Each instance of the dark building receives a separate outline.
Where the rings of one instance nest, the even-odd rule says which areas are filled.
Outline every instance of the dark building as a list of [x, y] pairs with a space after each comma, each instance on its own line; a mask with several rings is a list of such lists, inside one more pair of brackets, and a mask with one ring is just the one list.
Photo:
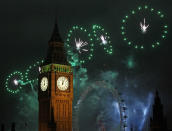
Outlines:
[[15, 123], [12, 123], [11, 131], [16, 131], [15, 128]]
[[165, 116], [164, 118], [163, 110], [163, 106], [160, 99], [158, 91], [156, 91], [155, 98], [154, 97], [153, 111], [153, 115], [150, 119], [150, 131], [167, 131], [167, 124]]
[[1, 124], [1, 131], [5, 131], [5, 125], [3, 124]]
[[[15, 128], [15, 123], [13, 122], [11, 126], [11, 130], [9, 131], [16, 131]], [[1, 131], [7, 131], [5, 129], [5, 125], [3, 124], [1, 124]]]

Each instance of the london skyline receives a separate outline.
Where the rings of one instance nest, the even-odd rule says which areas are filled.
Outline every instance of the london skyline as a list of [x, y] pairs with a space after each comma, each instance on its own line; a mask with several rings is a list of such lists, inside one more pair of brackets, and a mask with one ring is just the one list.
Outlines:
[[[2, 123], [21, 122], [15, 114], [20, 113], [20, 118], [31, 122], [33, 127], [37, 127], [37, 125], [32, 124], [38, 119], [34, 117], [37, 113], [37, 107], [32, 107], [32, 105], [36, 106], [37, 102], [29, 103], [29, 100], [25, 100], [25, 98], [29, 98], [34, 101], [35, 100], [29, 86], [23, 89], [20, 94], [14, 95], [7, 92], [4, 85], [5, 85], [6, 77], [12, 72], [17, 70], [23, 72], [27, 69], [28, 66], [46, 57], [48, 45], [48, 41], [50, 40], [54, 26], [55, 17], [57, 16], [58, 25], [61, 37], [65, 41], [69, 30], [75, 25], [81, 26], [87, 29], [89, 33], [91, 31], [90, 27], [94, 24], [100, 25], [108, 32], [112, 42], [113, 50], [113, 55], [107, 55], [99, 46], [95, 44], [95, 49], [94, 56], [91, 61], [84, 65], [86, 69], [86, 73], [82, 70], [81, 70], [84, 80], [79, 85], [82, 90], [96, 81], [103, 80], [109, 82], [121, 92], [130, 109], [135, 108], [142, 112], [139, 106], [145, 108], [150, 104], [150, 108], [152, 105], [152, 101], [155, 90], [158, 90], [164, 106], [164, 112], [167, 117], [169, 128], [172, 120], [172, 104], [170, 100], [171, 98], [172, 87], [171, 78], [171, 69], [172, 65], [171, 58], [171, 41], [171, 19], [172, 2], [168, 0], [165, 2], [161, 0], [153, 0], [148, 2], [138, 1], [127, 2], [123, 0], [121, 1], [96, 1], [63, 1], [54, 1], [49, 2], [41, 1], [29, 1], [25, 2], [21, 1], [16, 2], [8, 1], [1, 1], [1, 16], [2, 20], [0, 21], [1, 31], [1, 46], [0, 51], [1, 55], [1, 89], [0, 93], [1, 97], [0, 122]], [[166, 18], [164, 21], [168, 24], [168, 33], [167, 37], [157, 49], [146, 49], [142, 51], [129, 47], [123, 40], [120, 29], [122, 18], [131, 10], [141, 6], [147, 5], [161, 11], [165, 14]], [[133, 63], [133, 67], [127, 67], [130, 59]], [[135, 119], [142, 121], [143, 117], [143, 112], [140, 117], [136, 117]], [[106, 104], [102, 102], [102, 106], [106, 108]], [[105, 96], [104, 96], [104, 99], [112, 99]], [[154, 25], [149, 25], [148, 30]], [[146, 20], [146, 24], [149, 24], [150, 22]], [[86, 105], [87, 110], [91, 108]], [[94, 91], [93, 95], [98, 96]], [[132, 123], [137, 122], [131, 119]], [[140, 23], [138, 23], [138, 28], [140, 28]], [[140, 126], [139, 121], [136, 126]], [[135, 26], [130, 25], [133, 29]], [[156, 38], [153, 34], [152, 38]], [[95, 111], [91, 112], [95, 115]], [[148, 115], [145, 119], [149, 119]], [[144, 18], [140, 20], [143, 22]], [[100, 108], [98, 106], [97, 112]], [[151, 115], [151, 109], [149, 109], [150, 113]], [[81, 126], [85, 127], [82, 123]], [[89, 98], [94, 101], [94, 99]], [[27, 111], [27, 116], [25, 113]], [[156, 24], [157, 19], [155, 21]]]

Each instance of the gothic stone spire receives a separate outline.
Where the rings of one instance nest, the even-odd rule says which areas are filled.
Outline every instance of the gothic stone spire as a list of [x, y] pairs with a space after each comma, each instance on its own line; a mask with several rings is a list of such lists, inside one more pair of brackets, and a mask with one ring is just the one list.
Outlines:
[[51, 39], [50, 39], [48, 44], [49, 44], [48, 50], [47, 57], [45, 61], [44, 65], [49, 64], [56, 64], [69, 65], [69, 63], [67, 61], [67, 56], [64, 48], [64, 44], [60, 35], [57, 22], [55, 22], [55, 24], [54, 29], [52, 34]]
[[63, 43], [62, 39], [59, 33], [59, 27], [58, 29], [57, 19], [56, 19], [53, 32], [50, 40], [48, 41], [51, 42], [62, 42]]

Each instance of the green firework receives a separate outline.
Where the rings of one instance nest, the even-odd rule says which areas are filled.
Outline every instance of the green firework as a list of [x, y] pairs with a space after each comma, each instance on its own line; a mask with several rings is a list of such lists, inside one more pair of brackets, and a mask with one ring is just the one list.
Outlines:
[[107, 54], [112, 55], [113, 51], [112, 45], [109, 34], [106, 32], [105, 33], [105, 29], [99, 25], [93, 25], [92, 28], [94, 36], [96, 40], [99, 44], [99, 45], [103, 47], [104, 50]]
[[[68, 57], [68, 61], [69, 61], [71, 65], [79, 65], [75, 63], [78, 63], [83, 64], [91, 60], [93, 56], [93, 51], [94, 51], [93, 47], [94, 47], [92, 34], [88, 33], [87, 29], [84, 28], [80, 26], [73, 26], [69, 31], [67, 34], [67, 38], [66, 39], [65, 44], [67, 51]], [[76, 43], [80, 43], [82, 44], [79, 48]]]
[[15, 86], [14, 82], [15, 80], [19, 81], [17, 80], [22, 80], [22, 82], [24, 78], [22, 72], [16, 71], [14, 71], [14, 72], [8, 75], [6, 79], [5, 86], [6, 90], [10, 93], [15, 94], [19, 93], [19, 92], [22, 88], [23, 87], [17, 84]]
[[35, 79], [34, 77], [30, 78], [29, 76], [31, 71], [35, 68], [37, 68], [38, 71], [38, 67], [43, 63], [43, 60], [41, 60], [36, 62], [32, 65], [28, 66], [28, 67], [25, 72], [23, 76], [23, 73], [19, 71], [15, 71], [8, 75], [6, 79], [5, 86], [6, 90], [10, 93], [15, 94], [19, 93], [20, 91], [23, 87], [23, 86], [30, 85], [31, 87], [32, 88], [33, 88], [33, 84], [38, 82], [38, 78], [36, 77]]
[[[160, 46], [163, 41], [167, 36], [168, 32], [168, 25], [164, 22], [165, 20], [165, 15], [160, 11], [150, 7], [146, 5], [142, 6], [138, 6], [136, 9], [130, 10], [130, 12], [126, 15], [124, 16], [121, 22], [122, 24], [120, 28], [123, 41], [129, 46], [134, 48], [136, 49], [140, 49], [142, 50], [148, 48], [155, 48], [159, 46]], [[135, 40], [138, 38], [130, 38], [129, 33], [127, 29], [128, 29], [128, 21], [134, 17], [134, 19], [139, 16], [144, 12], [146, 12], [146, 14], [150, 14], [149, 18], [152, 15], [157, 17], [162, 24], [160, 28], [160, 35], [153, 40], [149, 43], [145, 43], [145, 41], [141, 41], [139, 42]], [[145, 44], [148, 44], [148, 46], [145, 46]], [[157, 33], [159, 32], [155, 32], [155, 34]], [[151, 24], [150, 27], [148, 28], [151, 28]]]

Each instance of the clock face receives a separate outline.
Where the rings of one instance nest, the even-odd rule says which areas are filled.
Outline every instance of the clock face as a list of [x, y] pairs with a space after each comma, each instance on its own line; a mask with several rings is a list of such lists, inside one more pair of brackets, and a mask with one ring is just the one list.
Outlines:
[[69, 85], [69, 81], [67, 77], [62, 76], [58, 78], [57, 81], [57, 86], [59, 90], [64, 91], [68, 89]]
[[46, 91], [48, 86], [48, 78], [47, 77], [43, 77], [41, 80], [40, 87], [41, 85], [41, 90], [44, 91]]

